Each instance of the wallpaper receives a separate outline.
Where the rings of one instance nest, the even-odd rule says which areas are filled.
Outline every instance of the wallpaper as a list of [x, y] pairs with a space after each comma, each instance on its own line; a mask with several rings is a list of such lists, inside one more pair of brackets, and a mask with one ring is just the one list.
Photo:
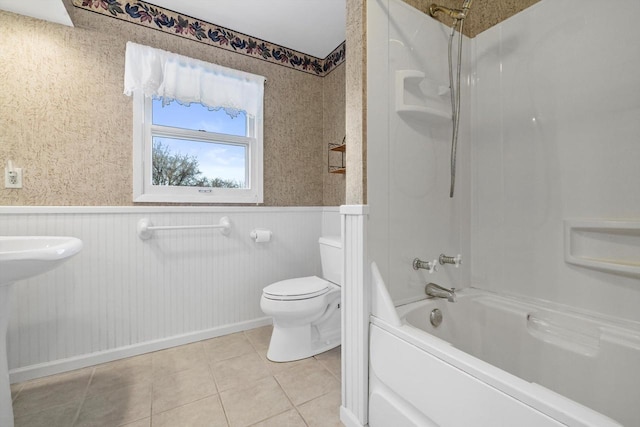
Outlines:
[[[323, 124], [324, 146], [328, 147], [330, 143], [334, 144], [341, 143], [345, 135], [345, 70], [346, 66], [343, 64], [338, 67], [330, 74], [323, 79]], [[325, 153], [325, 165], [323, 173], [323, 204], [326, 206], [333, 206], [340, 205], [345, 203], [345, 174], [340, 174], [328, 173], [328, 162], [331, 154], [332, 164], [337, 163], [341, 158], [341, 153], [331, 152]]]
[[366, 52], [366, 6], [364, 0], [346, 0], [347, 14], [346, 37], [346, 46], [349, 53], [349, 58], [346, 63], [346, 141], [347, 145], [346, 160], [346, 204], [366, 204]]
[[[168, 34], [77, 8], [73, 12], [75, 29], [0, 11], [0, 79], [4, 88], [0, 93], [0, 160], [12, 159], [15, 166], [23, 169], [24, 188], [17, 190], [0, 189], [0, 205], [132, 206], [132, 99], [123, 94], [124, 52], [128, 40], [241, 70], [265, 76], [264, 175], [264, 204], [272, 206], [306, 206], [323, 204], [323, 191], [340, 195], [340, 189], [330, 189], [331, 185], [345, 185], [341, 181], [325, 182], [326, 156], [324, 113], [333, 116], [345, 108], [338, 103], [323, 105], [323, 81], [333, 75], [322, 77]], [[344, 124], [332, 119], [335, 126], [342, 127], [334, 133], [343, 133]], [[330, 199], [339, 204], [338, 195]]]

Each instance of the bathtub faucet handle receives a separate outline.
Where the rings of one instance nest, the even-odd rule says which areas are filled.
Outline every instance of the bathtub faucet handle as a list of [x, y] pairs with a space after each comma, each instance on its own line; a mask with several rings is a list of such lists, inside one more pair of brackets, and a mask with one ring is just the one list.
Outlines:
[[435, 259], [431, 261], [423, 261], [416, 257], [413, 261], [412, 265], [414, 270], [422, 269], [426, 269], [430, 274], [436, 272], [437, 270], [437, 266], [438, 260]]
[[461, 263], [462, 265], [462, 258], [461, 254], [457, 254], [455, 257], [449, 256], [444, 255], [446, 254], [440, 254], [439, 258], [439, 262], [441, 265], [450, 264], [454, 265], [457, 269]]

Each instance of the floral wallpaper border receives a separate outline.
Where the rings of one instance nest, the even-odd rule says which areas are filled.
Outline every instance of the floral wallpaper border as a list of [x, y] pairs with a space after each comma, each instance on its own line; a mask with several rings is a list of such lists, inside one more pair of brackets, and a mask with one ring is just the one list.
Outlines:
[[182, 37], [213, 46], [284, 66], [314, 75], [325, 76], [345, 60], [345, 42], [341, 44], [324, 59], [318, 58], [219, 26], [141, 1], [97, 0], [73, 0], [74, 7], [83, 9]]

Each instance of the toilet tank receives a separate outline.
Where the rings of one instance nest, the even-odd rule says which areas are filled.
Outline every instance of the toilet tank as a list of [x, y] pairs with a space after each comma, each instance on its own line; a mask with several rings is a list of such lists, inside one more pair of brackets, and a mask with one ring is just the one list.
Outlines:
[[321, 261], [323, 278], [338, 285], [342, 285], [343, 250], [342, 249], [341, 236], [326, 236], [319, 239]]

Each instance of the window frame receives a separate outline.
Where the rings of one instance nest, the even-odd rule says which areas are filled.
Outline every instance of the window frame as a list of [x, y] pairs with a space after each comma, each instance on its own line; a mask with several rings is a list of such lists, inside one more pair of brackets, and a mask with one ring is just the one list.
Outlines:
[[[199, 131], [156, 125], [152, 121], [152, 108], [153, 100], [136, 91], [133, 97], [133, 125], [134, 129], [133, 140], [133, 202], [173, 203], [201, 203], [216, 204], [263, 203], [263, 126], [262, 109], [255, 117], [247, 114], [247, 137], [203, 131]], [[153, 136], [162, 136], [204, 142], [213, 142], [245, 146], [247, 159], [245, 172], [247, 188], [241, 189], [206, 187], [168, 186], [153, 186], [151, 169]]]

